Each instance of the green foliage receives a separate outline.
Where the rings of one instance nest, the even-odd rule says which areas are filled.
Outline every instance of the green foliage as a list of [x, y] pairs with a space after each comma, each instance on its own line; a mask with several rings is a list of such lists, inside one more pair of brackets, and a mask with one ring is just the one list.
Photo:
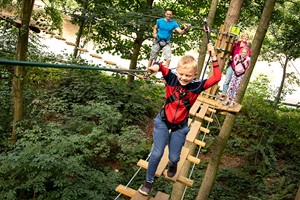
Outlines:
[[251, 177], [248, 175], [238, 171], [226, 168], [222, 169], [220, 169], [216, 178], [216, 182], [212, 191], [210, 195], [209, 199], [214, 200], [223, 199], [221, 200], [226, 200], [245, 199], [250, 194], [253, 187], [252, 181], [253, 181]]
[[1, 68], [0, 71], [0, 103], [1, 107], [0, 118], [0, 138], [2, 138], [3, 138], [4, 134], [8, 132], [12, 120], [11, 111], [11, 93], [10, 88], [11, 88], [9, 80], [10, 74], [6, 69]]
[[50, 125], [42, 127], [36, 124], [32, 129], [23, 131], [23, 138], [19, 140], [14, 148], [7, 153], [3, 152], [0, 157], [1, 190], [0, 195], [1, 199], [30, 199], [34, 198], [39, 199], [80, 199], [84, 198], [88, 199], [103, 198], [108, 194], [110, 189], [106, 183], [111, 181], [105, 176], [103, 172], [94, 169], [86, 164], [86, 159], [89, 158], [91, 153], [89, 149], [83, 148], [82, 144], [86, 139], [80, 135], [64, 135], [59, 127]]
[[121, 134], [118, 138], [118, 144], [120, 147], [120, 153], [118, 153], [117, 158], [121, 161], [120, 163], [125, 166], [122, 167], [126, 168], [130, 165], [134, 165], [137, 161], [138, 160], [142, 158], [148, 153], [149, 153], [151, 148], [149, 144], [150, 144], [146, 136], [141, 130], [139, 127], [135, 126], [130, 126], [122, 129], [122, 133]]
[[248, 160], [247, 164], [243, 166], [243, 170], [253, 177], [252, 181], [255, 185], [252, 194], [247, 198], [252, 199], [293, 199], [298, 188], [299, 182], [296, 177], [299, 177], [299, 159], [297, 159], [300, 147], [299, 142], [300, 137], [299, 110], [295, 109], [287, 109], [283, 111], [279, 110], [274, 110], [266, 99], [270, 97], [272, 92], [269, 88], [267, 79], [262, 77], [250, 83], [244, 99], [242, 112], [236, 120], [233, 131], [233, 135], [229, 140], [228, 150], [232, 153], [234, 151], [236, 155], [242, 156]]

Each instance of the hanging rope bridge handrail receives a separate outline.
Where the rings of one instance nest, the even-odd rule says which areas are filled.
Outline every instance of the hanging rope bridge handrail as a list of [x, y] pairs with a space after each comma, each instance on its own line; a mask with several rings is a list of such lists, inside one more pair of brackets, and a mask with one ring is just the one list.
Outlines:
[[100, 67], [82, 66], [75, 65], [59, 64], [54, 64], [38, 62], [19, 61], [11, 60], [0, 60], [0, 65], [6, 65], [21, 66], [36, 67], [55, 68], [75, 69], [92, 70], [97, 70], [115, 72], [121, 73], [123, 72], [140, 73], [144, 73], [147, 71], [145, 70], [127, 69], [119, 69]]

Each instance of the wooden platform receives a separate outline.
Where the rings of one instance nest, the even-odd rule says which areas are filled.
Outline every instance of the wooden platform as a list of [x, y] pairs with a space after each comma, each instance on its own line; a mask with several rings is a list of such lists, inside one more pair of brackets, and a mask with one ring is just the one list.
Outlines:
[[205, 103], [209, 105], [215, 109], [221, 111], [233, 112], [236, 113], [240, 111], [242, 107], [242, 105], [238, 104], [237, 104], [233, 107], [225, 106], [221, 103], [223, 103], [223, 101], [221, 101], [215, 98], [215, 99], [204, 97], [206, 96], [201, 96], [199, 95], [197, 99], [199, 101]]

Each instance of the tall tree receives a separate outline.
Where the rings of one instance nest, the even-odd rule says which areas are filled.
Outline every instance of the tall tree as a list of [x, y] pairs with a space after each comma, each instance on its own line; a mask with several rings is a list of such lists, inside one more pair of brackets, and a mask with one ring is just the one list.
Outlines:
[[[15, 143], [17, 138], [16, 133], [17, 123], [22, 119], [23, 113], [23, 94], [24, 78], [26, 74], [23, 66], [17, 66], [14, 68], [13, 87], [13, 106], [14, 104], [13, 111], [13, 120], [12, 139], [13, 143]], [[22, 61], [26, 60], [26, 56], [28, 48], [28, 43], [29, 25], [34, 4], [34, 0], [23, 0], [21, 4], [20, 16], [21, 20], [21, 26], [19, 30], [19, 33], [16, 54], [16, 59], [20, 61]]]
[[[234, 122], [237, 116], [228, 112], [225, 120], [218, 136], [213, 146], [209, 164], [208, 165], [206, 172], [196, 199], [201, 200], [209, 199], [208, 198], [213, 186], [214, 181], [216, 177], [217, 172], [220, 162], [222, 156], [233, 126]], [[241, 103], [252, 72], [258, 57], [262, 44], [268, 28], [274, 8], [276, 0], [266, 0], [261, 18], [254, 38], [251, 50], [252, 51], [251, 62], [250, 68], [245, 76], [243, 83], [240, 86], [238, 93], [237, 102]], [[233, 0], [230, 3], [238, 3]], [[230, 10], [234, 8], [230, 6], [231, 8]], [[228, 26], [229, 24], [225, 22]], [[228, 14], [232, 12], [228, 12]], [[240, 5], [236, 4], [234, 5]]]
[[[187, 5], [192, 9], [194, 13], [197, 17], [199, 21], [199, 24], [203, 24], [203, 27], [206, 25], [209, 26], [205, 28], [211, 29], [209, 28], [213, 26], [213, 24], [217, 7], [219, 0], [213, 0], [210, 7], [209, 12], [207, 19], [206, 19], [199, 15], [199, 10], [194, 6], [193, 2], [189, 1], [187, 1]], [[199, 48], [198, 63], [198, 78], [200, 77], [202, 70], [205, 58], [207, 46], [208, 41], [210, 33], [206, 32], [209, 34], [203, 34], [202, 40], [201, 44]], [[182, 199], [185, 192], [186, 186], [178, 182], [175, 182], [173, 186], [171, 197], [172, 200], [180, 200]], [[191, 164], [190, 162], [185, 162], [183, 167], [181, 171], [182, 175], [188, 177], [189, 175]], [[191, 155], [195, 154], [196, 148], [198, 146], [192, 143], [185, 143], [185, 147], [187, 147], [190, 149], [190, 153]]]
[[[121, 58], [130, 59], [129, 69], [136, 69], [138, 60], [145, 59], [149, 59], [150, 47], [152, 39], [152, 29], [157, 19], [163, 17], [164, 9], [170, 6], [175, 11], [174, 16], [175, 19], [187, 15], [191, 15], [187, 8], [179, 5], [174, 5], [174, 2], [168, 1], [154, 3], [154, 0], [133, 1], [124, 0], [120, 1], [108, 1], [110, 2], [101, 1], [97, 3], [93, 12], [98, 13], [97, 20], [93, 27], [93, 39], [98, 45], [98, 52], [103, 52], [107, 51], [114, 55], [121, 55]], [[191, 46], [183, 44], [185, 39], [189, 37], [189, 33], [179, 37], [175, 33], [173, 36], [173, 46], [176, 50], [172, 53], [181, 54], [186, 50], [190, 50]], [[129, 75], [128, 78], [128, 83], [131, 84], [133, 80], [133, 76]], [[94, 0], [95, 2], [99, 0]], [[183, 12], [184, 10], [188, 12]]]

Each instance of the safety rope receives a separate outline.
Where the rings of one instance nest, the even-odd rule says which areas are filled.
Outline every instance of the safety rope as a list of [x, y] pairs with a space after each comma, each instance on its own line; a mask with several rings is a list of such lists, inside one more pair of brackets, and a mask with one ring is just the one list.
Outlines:
[[[142, 168], [143, 167], [139, 167], [137, 170], [128, 182], [125, 187], [128, 187], [137, 175]], [[152, 152], [153, 148], [153, 144], [151, 150], [146, 159], [146, 161], [148, 161]], [[122, 195], [120, 192], [114, 200], [116, 200]]]

